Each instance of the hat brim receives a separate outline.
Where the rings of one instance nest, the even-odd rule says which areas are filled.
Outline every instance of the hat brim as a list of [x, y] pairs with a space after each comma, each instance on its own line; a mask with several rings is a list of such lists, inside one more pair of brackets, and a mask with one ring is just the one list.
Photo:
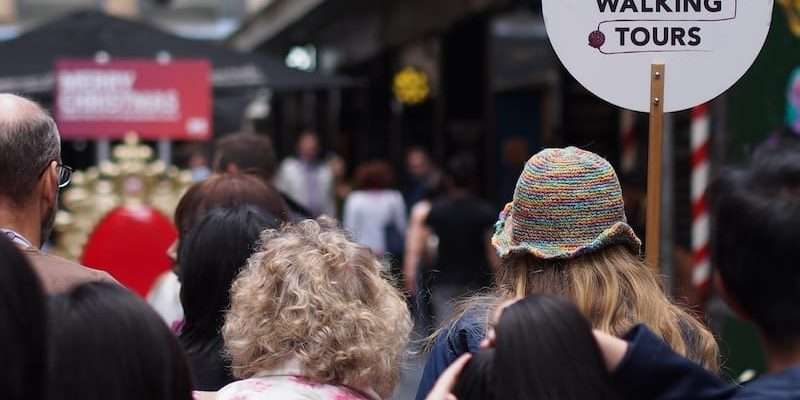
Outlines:
[[492, 238], [492, 244], [501, 258], [516, 253], [528, 253], [537, 258], [546, 260], [559, 259], [570, 259], [614, 245], [625, 245], [638, 256], [641, 251], [641, 241], [636, 235], [631, 227], [626, 222], [618, 222], [603, 231], [592, 241], [588, 243], [578, 243], [566, 246], [547, 246], [542, 243], [531, 243], [527, 242], [515, 243], [513, 239], [513, 203], [508, 203], [503, 209], [495, 226], [495, 232]]

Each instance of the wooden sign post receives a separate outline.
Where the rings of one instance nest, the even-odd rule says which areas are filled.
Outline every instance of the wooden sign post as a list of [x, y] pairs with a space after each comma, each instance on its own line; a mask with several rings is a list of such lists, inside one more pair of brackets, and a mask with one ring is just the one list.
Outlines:
[[646, 222], [646, 261], [649, 266], [659, 272], [661, 216], [661, 186], [663, 143], [665, 64], [652, 64], [651, 69], [649, 138]]

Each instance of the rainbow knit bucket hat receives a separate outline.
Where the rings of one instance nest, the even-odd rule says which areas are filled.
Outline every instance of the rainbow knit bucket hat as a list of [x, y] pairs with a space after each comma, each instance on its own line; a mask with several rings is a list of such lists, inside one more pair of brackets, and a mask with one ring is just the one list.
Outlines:
[[506, 205], [496, 224], [492, 242], [501, 257], [518, 252], [527, 252], [541, 259], [566, 259], [575, 257], [617, 244], [627, 245], [638, 254], [642, 243], [627, 223], [620, 184], [613, 168], [606, 160], [596, 154], [573, 147], [561, 149], [546, 149], [533, 156], [527, 163], [518, 181], [512, 202]]

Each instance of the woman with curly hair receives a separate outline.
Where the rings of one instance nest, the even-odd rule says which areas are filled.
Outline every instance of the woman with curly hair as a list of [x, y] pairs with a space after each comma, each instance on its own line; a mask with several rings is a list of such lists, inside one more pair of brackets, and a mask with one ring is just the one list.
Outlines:
[[351, 242], [329, 219], [309, 220], [277, 230], [267, 230], [262, 235], [262, 244], [233, 284], [231, 291], [231, 308], [226, 317], [223, 334], [226, 349], [230, 357], [234, 376], [242, 380], [228, 385], [218, 392], [217, 400], [316, 399], [376, 399], [389, 397], [397, 383], [399, 368], [411, 328], [410, 317], [403, 296], [380, 275], [383, 267], [369, 249]]

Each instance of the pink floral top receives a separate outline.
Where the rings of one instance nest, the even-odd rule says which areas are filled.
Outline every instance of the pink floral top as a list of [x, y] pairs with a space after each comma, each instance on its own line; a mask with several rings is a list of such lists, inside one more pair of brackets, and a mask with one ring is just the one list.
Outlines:
[[292, 375], [282, 375], [280, 376], [270, 376], [258, 377], [235, 382], [224, 387], [217, 394], [216, 400], [375, 400], [370, 396], [346, 387], [314, 383], [303, 377]]

